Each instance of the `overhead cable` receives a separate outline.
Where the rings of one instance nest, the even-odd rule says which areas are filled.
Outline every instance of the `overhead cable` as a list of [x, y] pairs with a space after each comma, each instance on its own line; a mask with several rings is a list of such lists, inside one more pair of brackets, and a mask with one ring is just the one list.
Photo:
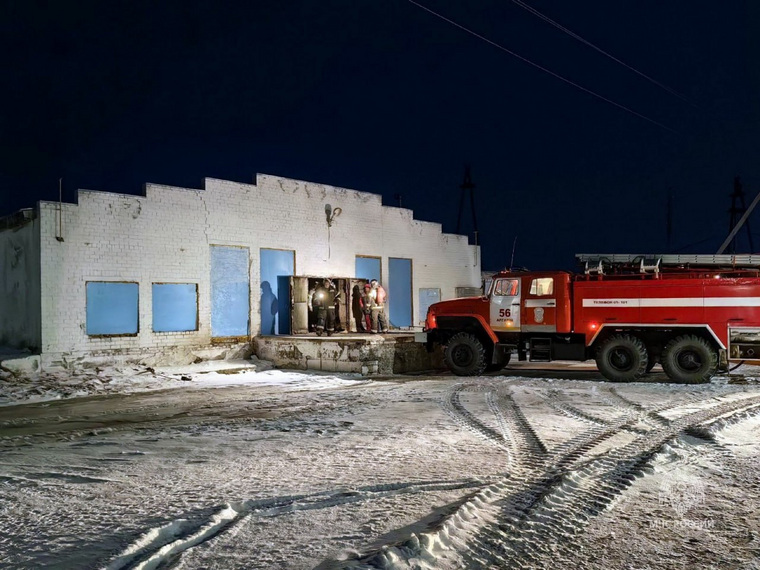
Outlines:
[[637, 117], [675, 134], [679, 134], [677, 131], [661, 123], [597, 93], [574, 82], [520, 55], [497, 43], [465, 27], [426, 7], [413, 0], [407, 0], [412, 4], [420, 8], [442, 20], [460, 29], [524, 62], [588, 94], [593, 96]]
[[582, 37], [520, 0], [512, 0], [512, 2], [555, 27], [575, 39], [591, 48], [642, 77], [664, 90], [670, 94], [693, 106], [696, 106], [678, 92], [658, 81], [619, 59]]

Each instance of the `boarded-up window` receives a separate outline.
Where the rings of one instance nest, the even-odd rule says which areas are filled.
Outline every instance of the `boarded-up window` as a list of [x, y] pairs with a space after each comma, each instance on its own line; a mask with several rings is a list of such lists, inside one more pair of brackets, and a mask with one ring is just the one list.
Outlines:
[[368, 281], [374, 279], [382, 282], [381, 269], [381, 260], [379, 257], [363, 256], [355, 256], [355, 277], [361, 279], [365, 279]]
[[138, 331], [138, 284], [130, 282], [87, 282], [86, 287], [86, 331], [88, 335], [136, 335]]
[[152, 327], [154, 332], [169, 332], [192, 331], [198, 330], [198, 305], [197, 284], [163, 283], [153, 283], [152, 288], [152, 299], [153, 321]]
[[419, 288], [419, 323], [424, 324], [427, 314], [428, 309], [431, 305], [440, 301], [441, 291], [439, 288]]

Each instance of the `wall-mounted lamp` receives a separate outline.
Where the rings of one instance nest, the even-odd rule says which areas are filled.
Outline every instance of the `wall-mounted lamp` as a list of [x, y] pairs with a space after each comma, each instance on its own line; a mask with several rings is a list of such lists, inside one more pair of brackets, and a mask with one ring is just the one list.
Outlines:
[[342, 209], [340, 207], [336, 207], [334, 210], [330, 204], [326, 204], [325, 209], [326, 219], [328, 227], [331, 227], [334, 219], [342, 213]]

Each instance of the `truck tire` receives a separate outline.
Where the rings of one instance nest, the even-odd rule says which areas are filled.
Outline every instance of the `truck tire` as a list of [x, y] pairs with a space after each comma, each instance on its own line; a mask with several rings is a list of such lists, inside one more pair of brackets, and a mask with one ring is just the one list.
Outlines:
[[486, 351], [483, 345], [477, 337], [469, 333], [461, 332], [454, 335], [449, 341], [446, 346], [444, 354], [445, 361], [449, 369], [457, 375], [464, 376], [473, 376], [482, 374], [485, 370], [487, 365], [486, 358]]
[[665, 346], [661, 359], [663, 369], [668, 377], [675, 382], [689, 384], [706, 383], [716, 373], [718, 365], [718, 354], [708, 341], [695, 335], [683, 335], [672, 340]]
[[637, 380], [646, 373], [649, 360], [646, 348], [642, 341], [635, 336], [624, 334], [618, 334], [610, 337], [601, 345], [597, 353], [596, 362], [598, 369], [605, 378], [614, 382], [628, 382]]

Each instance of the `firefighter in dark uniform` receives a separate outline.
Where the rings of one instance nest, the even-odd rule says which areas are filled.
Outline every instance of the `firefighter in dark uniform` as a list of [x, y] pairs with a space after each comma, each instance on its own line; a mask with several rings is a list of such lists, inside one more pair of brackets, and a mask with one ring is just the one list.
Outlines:
[[339, 295], [337, 289], [330, 279], [325, 279], [322, 285], [316, 289], [312, 301], [312, 305], [317, 317], [316, 328], [317, 335], [321, 336], [322, 332], [326, 331], [329, 337], [335, 330], [335, 320], [336, 312], [335, 305]]

